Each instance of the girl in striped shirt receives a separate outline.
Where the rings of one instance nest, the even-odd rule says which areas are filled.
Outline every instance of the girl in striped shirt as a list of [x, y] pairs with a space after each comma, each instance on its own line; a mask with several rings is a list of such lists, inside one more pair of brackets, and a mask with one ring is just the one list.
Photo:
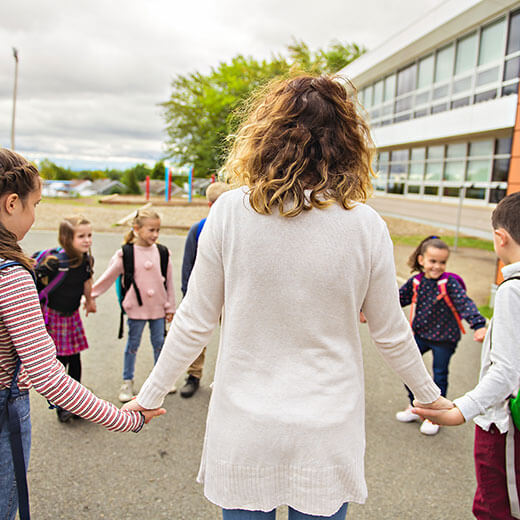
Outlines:
[[[120, 410], [111, 404], [98, 398], [79, 383], [67, 375], [63, 366], [56, 358], [56, 347], [46, 330], [34, 281], [31, 273], [32, 261], [22, 251], [18, 243], [29, 230], [35, 220], [35, 208], [41, 198], [41, 181], [36, 167], [19, 155], [9, 150], [0, 148], [0, 518], [14, 519], [18, 508], [18, 498], [22, 497], [20, 519], [28, 518], [28, 500], [24, 494], [25, 480], [24, 476], [29, 460], [31, 427], [28, 390], [33, 386], [43, 396], [55, 404], [77, 415], [102, 425], [113, 431], [138, 431], [153, 417], [164, 413], [163, 409], [140, 413]], [[22, 468], [22, 475], [16, 478], [11, 447], [10, 432], [14, 417], [20, 429], [22, 450], [15, 451]]]

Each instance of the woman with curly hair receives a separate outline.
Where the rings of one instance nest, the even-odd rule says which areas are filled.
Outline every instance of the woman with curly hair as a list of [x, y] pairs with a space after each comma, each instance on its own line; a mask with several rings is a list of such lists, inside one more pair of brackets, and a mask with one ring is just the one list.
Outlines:
[[349, 84], [337, 78], [302, 76], [272, 83], [252, 102], [247, 116], [234, 139], [225, 168], [236, 189], [222, 195], [212, 209], [200, 237], [197, 260], [190, 279], [188, 292], [174, 319], [158, 363], [129, 408], [139, 410], [159, 408], [172, 383], [199, 354], [223, 314], [220, 344], [199, 478], [208, 499], [223, 508], [223, 519], [275, 519], [277, 506], [289, 505], [289, 519], [329, 518], [344, 519], [348, 502], [364, 502], [367, 494], [364, 472], [364, 387], [361, 343], [358, 328], [358, 313], [362, 307], [369, 322], [371, 335], [386, 361], [413, 391], [418, 401], [434, 407], [450, 407], [426, 371], [399, 303], [391, 240], [383, 220], [364, 203], [371, 190], [371, 167], [372, 143]]

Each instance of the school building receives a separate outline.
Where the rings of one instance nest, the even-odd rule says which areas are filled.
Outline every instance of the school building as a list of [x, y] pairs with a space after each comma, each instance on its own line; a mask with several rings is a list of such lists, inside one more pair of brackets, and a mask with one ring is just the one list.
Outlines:
[[519, 96], [520, 56], [520, 2], [504, 0], [448, 0], [407, 26], [376, 48], [367, 53], [340, 72], [357, 86], [359, 99], [368, 114], [377, 151], [374, 168], [379, 174], [374, 186], [378, 192], [401, 196], [443, 201], [460, 201], [464, 204], [496, 204], [505, 194], [520, 190], [520, 119]]

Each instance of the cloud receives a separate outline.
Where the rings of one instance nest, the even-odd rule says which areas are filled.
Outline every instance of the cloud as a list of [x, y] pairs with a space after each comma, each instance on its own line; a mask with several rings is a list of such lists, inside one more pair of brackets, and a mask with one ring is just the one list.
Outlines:
[[300, 0], [239, 0], [173, 2], [169, 0], [74, 0], [3, 0], [0, 4], [0, 146], [10, 146], [10, 137], [14, 63], [11, 47], [16, 45], [20, 55], [16, 127], [16, 148], [29, 156], [47, 153], [49, 157], [63, 155], [105, 159], [114, 157], [158, 159], [163, 154], [164, 126], [158, 104], [168, 99], [170, 82], [175, 75], [195, 71], [204, 72], [239, 53], [267, 59], [274, 53], [286, 53], [286, 46], [294, 38], [304, 40], [314, 49], [324, 47], [334, 39], [373, 46], [403, 25], [403, 18], [410, 21], [442, 0], [402, 0], [398, 3], [375, 0], [354, 3], [341, 0], [323, 0], [318, 4], [305, 3]]

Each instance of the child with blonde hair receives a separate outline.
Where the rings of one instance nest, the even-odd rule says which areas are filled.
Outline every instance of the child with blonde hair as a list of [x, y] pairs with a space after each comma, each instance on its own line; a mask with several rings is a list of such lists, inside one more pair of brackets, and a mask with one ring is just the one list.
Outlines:
[[79, 383], [66, 374], [63, 366], [56, 358], [56, 348], [46, 329], [34, 280], [31, 273], [33, 261], [24, 254], [19, 244], [34, 223], [35, 209], [41, 198], [41, 180], [36, 167], [17, 153], [0, 148], [0, 484], [0, 519], [13, 520], [20, 505], [20, 520], [27, 520], [30, 516], [26, 474], [31, 444], [31, 424], [29, 390], [32, 386], [45, 398], [79, 416], [102, 425], [113, 431], [139, 431], [152, 417], [163, 414], [164, 410], [138, 413], [118, 410], [114, 405], [98, 398]]
[[[92, 229], [90, 221], [81, 215], [66, 217], [59, 224], [58, 240], [62, 249], [51, 250], [35, 267], [37, 286], [40, 293], [51, 289], [46, 295], [43, 309], [46, 327], [56, 346], [57, 359], [68, 369], [68, 374], [80, 383], [82, 370], [80, 352], [87, 349], [88, 345], [79, 311], [81, 299], [85, 297], [85, 306], [87, 313], [96, 311], [95, 303], [91, 295], [93, 267], [93, 258], [90, 253], [92, 242]], [[57, 406], [58, 419], [62, 422], [67, 422], [73, 417], [72, 413]]]
[[149, 324], [151, 341], [154, 355], [154, 362], [157, 362], [164, 341], [165, 329], [165, 320], [170, 322], [175, 312], [175, 298], [172, 274], [171, 254], [165, 246], [157, 243], [161, 223], [160, 216], [152, 209], [137, 210], [132, 222], [132, 228], [126, 235], [123, 247], [114, 254], [107, 269], [95, 283], [92, 290], [92, 297], [96, 298], [105, 292], [121, 275], [124, 294], [122, 307], [128, 316], [128, 337], [124, 355], [123, 382], [119, 394], [119, 401], [126, 402], [134, 397], [134, 377], [136, 357], [145, 325]]

